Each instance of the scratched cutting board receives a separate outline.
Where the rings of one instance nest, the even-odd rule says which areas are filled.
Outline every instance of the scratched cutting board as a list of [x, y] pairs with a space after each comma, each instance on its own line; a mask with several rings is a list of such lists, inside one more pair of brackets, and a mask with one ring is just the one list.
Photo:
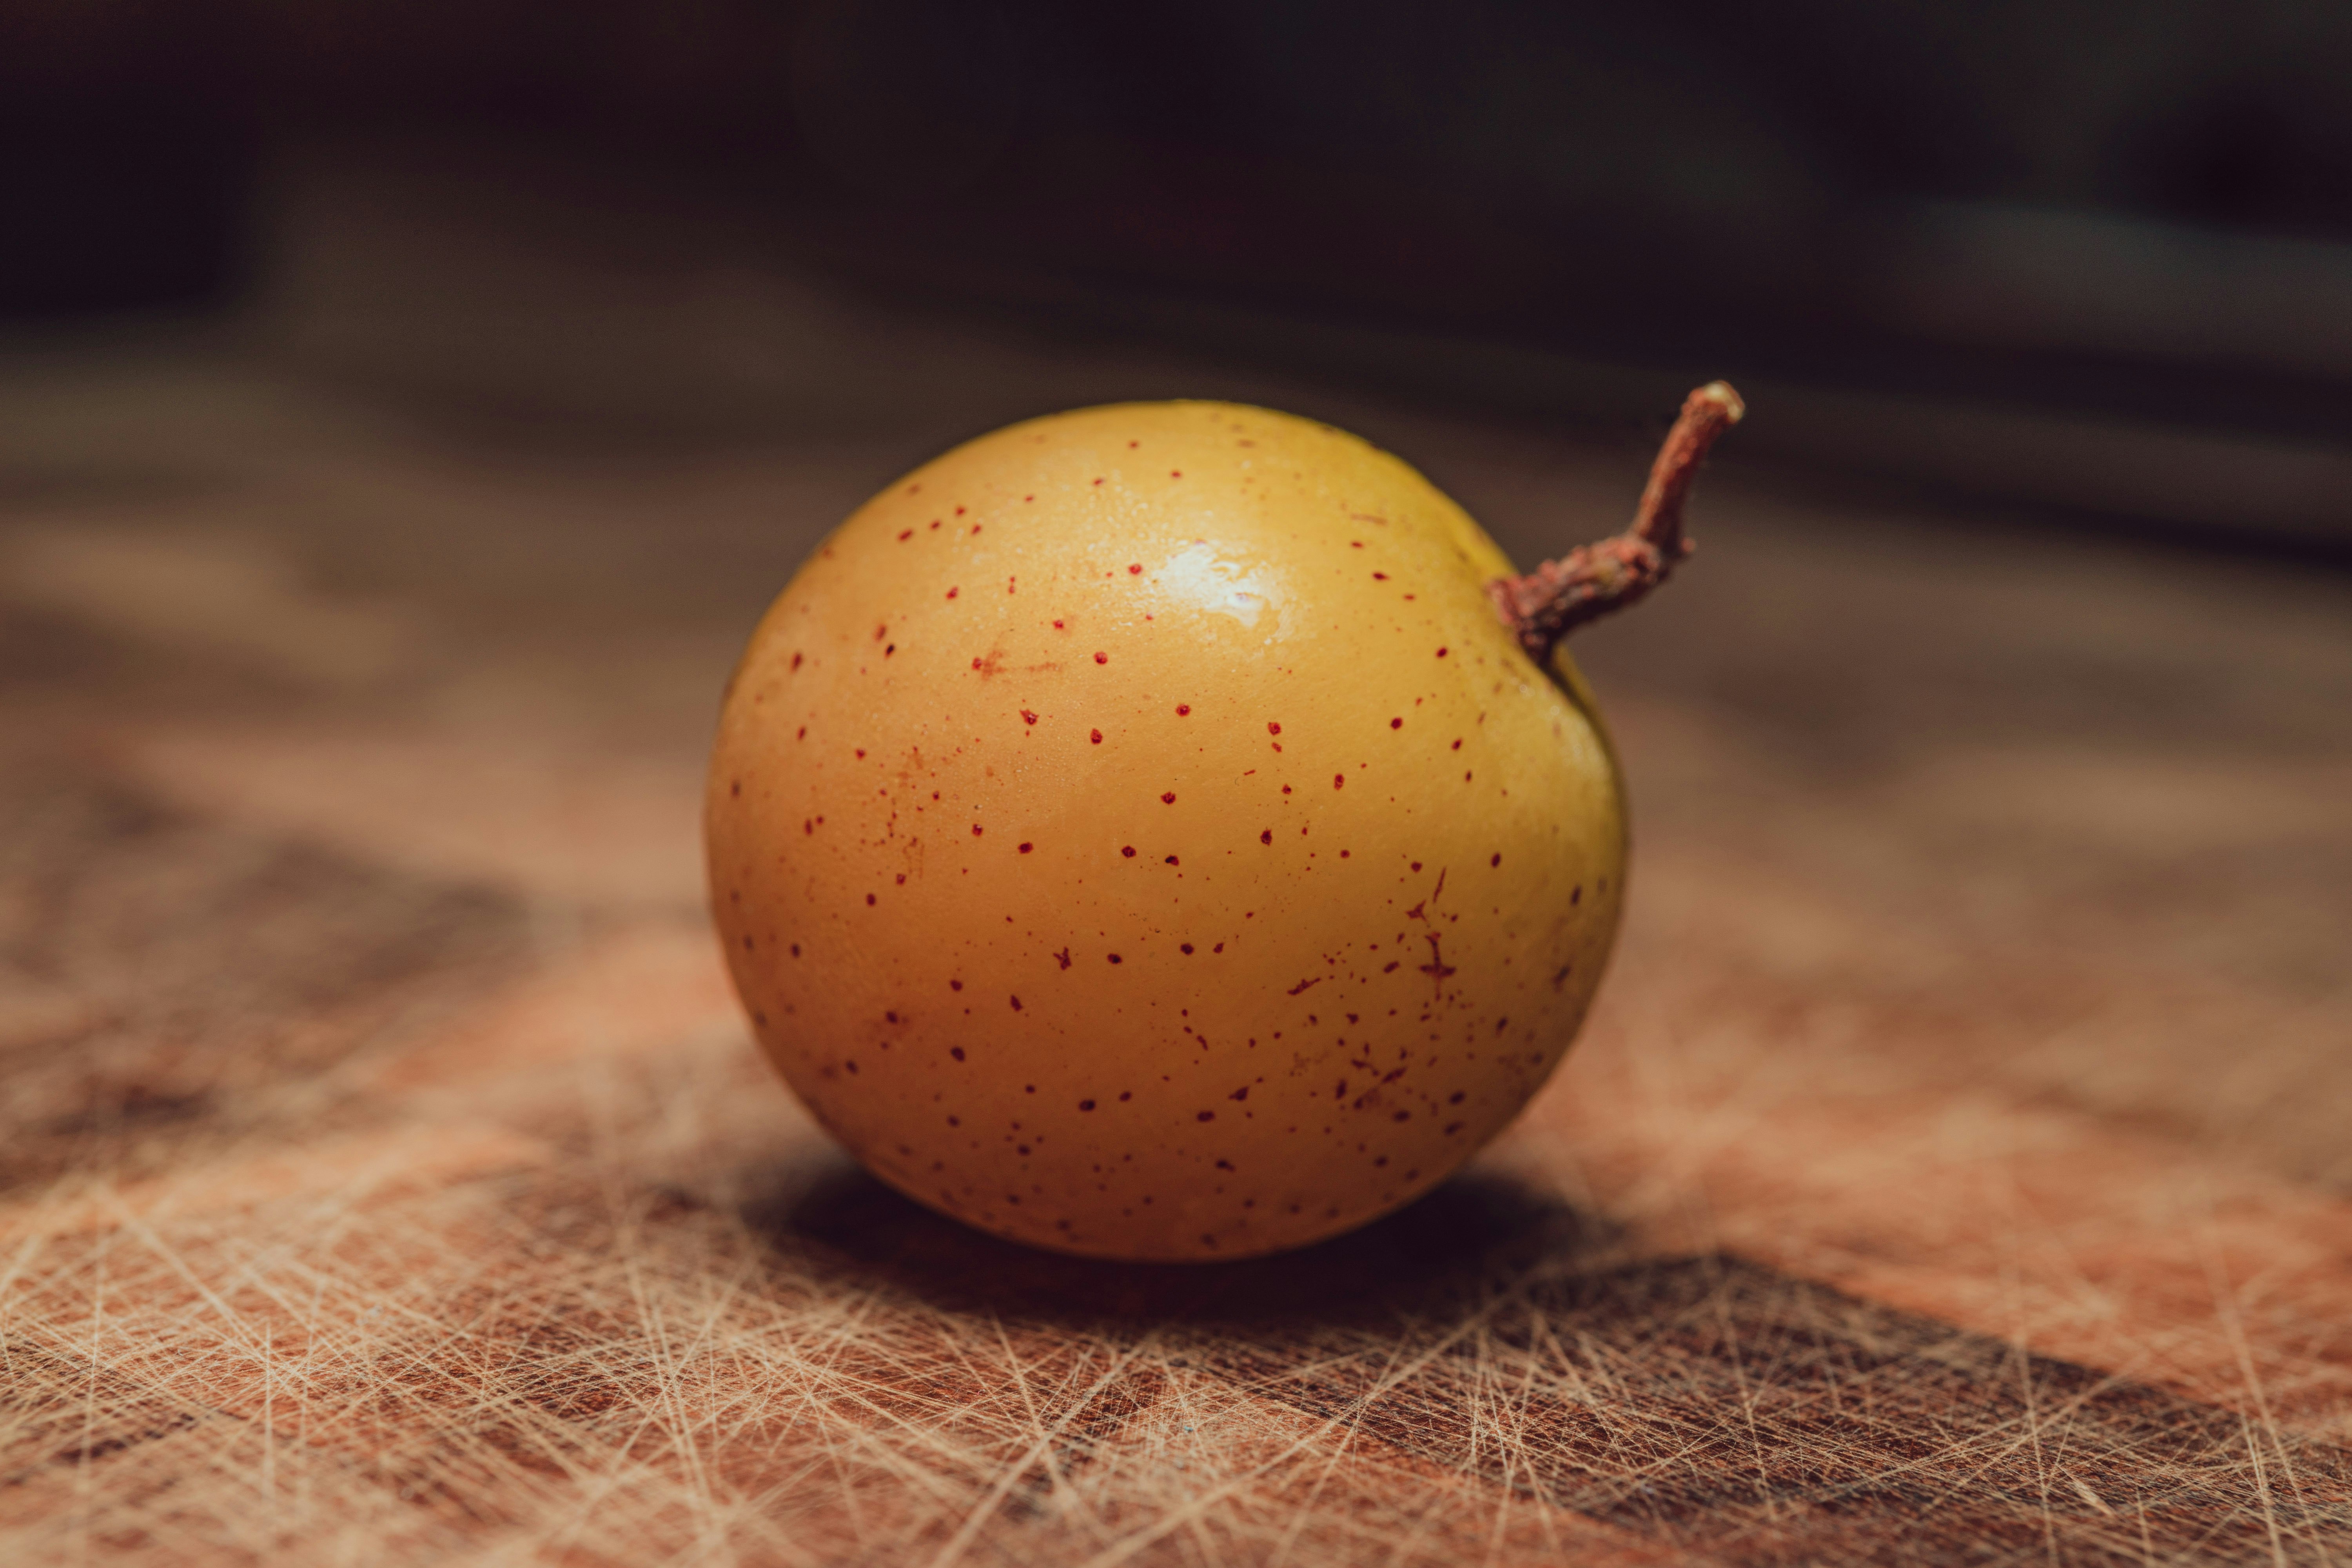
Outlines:
[[[736, 642], [814, 534], [924, 450], [1010, 415], [1128, 392], [1233, 391], [1346, 417], [1432, 468], [1522, 554], [1615, 519], [1638, 486], [1645, 437], [1589, 450], [1108, 352], [1037, 349], [738, 275], [715, 301], [688, 258], [648, 279], [500, 245], [418, 259], [415, 226], [366, 224], [313, 203], [303, 285], [258, 342], [0, 363], [0, 1563], [2334, 1563], [2352, 1562], [2352, 584], [2312, 574], [2002, 535], [1714, 475], [1697, 510], [1705, 553], [1673, 591], [1583, 650], [1622, 738], [1639, 814], [1633, 912], [1596, 1019], [1557, 1081], [1469, 1174], [1394, 1219], [1303, 1256], [1201, 1269], [1107, 1268], [1016, 1251], [929, 1216], [845, 1165], [751, 1054], [699, 913], [694, 820], [704, 726]], [[741, 386], [666, 349], [717, 321], [765, 369]], [[611, 371], [586, 391], [563, 356], [582, 335]], [[469, 279], [460, 297], [400, 292], [411, 276]]]

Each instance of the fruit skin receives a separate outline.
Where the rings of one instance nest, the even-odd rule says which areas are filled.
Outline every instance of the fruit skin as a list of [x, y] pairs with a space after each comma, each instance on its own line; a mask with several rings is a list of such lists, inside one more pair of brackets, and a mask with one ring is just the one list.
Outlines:
[[735, 984], [764, 1050], [825, 1127], [892, 1187], [987, 1232], [1067, 1253], [1134, 1259], [1235, 1258], [1307, 1244], [1376, 1218], [1440, 1182], [1512, 1118], [1560, 1059], [1583, 1019], [1618, 925], [1627, 839], [1619, 773], [1591, 696], [1564, 654], [1539, 669], [1488, 601], [1486, 584], [1514, 568], [1462, 509], [1401, 460], [1331, 426], [1251, 406], [1186, 401], [1092, 408], [1012, 426], [946, 453], [868, 501], [814, 552], [761, 621], [727, 690], [705, 811], [711, 900]]

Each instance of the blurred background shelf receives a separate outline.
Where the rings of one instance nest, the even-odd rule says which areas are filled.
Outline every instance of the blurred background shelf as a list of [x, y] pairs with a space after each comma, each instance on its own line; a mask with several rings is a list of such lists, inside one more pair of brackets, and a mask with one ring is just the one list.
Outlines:
[[[1692, 381], [1724, 374], [1760, 393], [1748, 457], [1874, 478], [2103, 527], [2342, 559], [2352, 535], [2352, 26], [2340, 8], [2290, 1], [1979, 6], [1962, 14], [1811, 0], [1760, 14], [1700, 0], [1665, 6], [1340, 4], [1093, 6], [1055, 0], [712, 0], [268, 6], [235, 0], [168, 6], [26, 0], [0, 19], [0, 310], [23, 336], [123, 310], [214, 310], [303, 286], [288, 235], [315, 233], [318, 207], [407, 253], [407, 274], [376, 282], [417, 302], [479, 257], [434, 250], [416, 189], [550, 223], [546, 249], [602, 228], [576, 262], [685, 274], [815, 270], [892, 300], [1056, 333], [1152, 343], [1507, 417], [1618, 429]], [[522, 354], [517, 322], [485, 354]]]

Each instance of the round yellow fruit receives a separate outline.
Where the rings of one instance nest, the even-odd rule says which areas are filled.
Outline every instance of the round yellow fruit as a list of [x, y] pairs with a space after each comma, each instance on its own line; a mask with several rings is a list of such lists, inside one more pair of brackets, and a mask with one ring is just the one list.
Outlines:
[[1444, 1178], [1511, 1119], [1561, 1058], [1583, 1018], [1618, 924], [1627, 838], [1618, 771], [1591, 697], [1564, 655], [1539, 668], [1486, 593], [1512, 566], [1465, 512], [1405, 463], [1337, 428], [1259, 408], [1192, 401], [1089, 408], [1001, 429], [937, 458], [863, 506], [806, 563], [761, 622], [729, 688], [712, 760], [706, 814], [710, 894], [735, 984], [763, 1048], [823, 1124], [883, 1180], [919, 1202], [999, 1236], [1071, 1253], [1134, 1259], [1232, 1258], [1312, 1243], [1392, 1210]]

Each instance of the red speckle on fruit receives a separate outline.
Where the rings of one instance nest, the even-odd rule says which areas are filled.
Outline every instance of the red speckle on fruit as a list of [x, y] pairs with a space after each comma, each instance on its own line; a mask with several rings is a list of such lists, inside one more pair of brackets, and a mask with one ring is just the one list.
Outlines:
[[1017, 1012], [1024, 1008], [1021, 1000], [1016, 994], [1010, 997], [1011, 1009]]
[[1055, 629], [1066, 629], [1064, 621], [1060, 619], [1055, 619], [1052, 624]]
[[1189, 704], [1179, 704], [1174, 710], [1178, 716], [1188, 716], [1192, 710]]
[[1270, 845], [1273, 838], [1271, 828], [1262, 831], [1260, 837], [1261, 845]]
[[1090, 743], [1100, 744], [1104, 739], [1102, 731], [1098, 729], [1090, 730]]
[[1350, 541], [1352, 548], [1361, 549], [1365, 547], [1363, 542], [1360, 541]]
[[1501, 858], [1499, 852], [1496, 852], [1490, 858], [1490, 868], [1499, 867], [1500, 858]]
[[875, 906], [877, 902], [877, 898], [875, 894], [869, 892], [865, 897], [865, 901], [867, 906]]
[[972, 836], [979, 837], [982, 835], [982, 826], [978, 824], [973, 824], [971, 830]]
[[1130, 845], [1122, 847], [1121, 853], [1124, 858], [1134, 858], [1138, 852], [1135, 847]]
[[1269, 735], [1279, 735], [1282, 731], [1281, 725], [1276, 721], [1268, 721], [1267, 729]]
[[1196, 1121], [1202, 1122], [1207, 1122], [1214, 1120], [1215, 1114], [1213, 1110], [1204, 1110], [1197, 1112]]
[[790, 669], [796, 670], [802, 666], [804, 657], [803, 653], [797, 651], [793, 655], [790, 664]]
[[1023, 709], [1020, 713], [1025, 724], [1033, 726], [1038, 722], [1039, 715], [1033, 710]]
[[1177, 797], [1173, 792], [1163, 792], [1161, 798], [1164, 804], [1173, 805]]
[[1403, 721], [1402, 717], [1393, 717], [1391, 721], [1391, 730], [1401, 729]]
[[1182, 954], [1189, 955], [1192, 954], [1195, 950], [1193, 944], [1187, 942], [1180, 945], [1180, 950]]
[[901, 531], [898, 537], [900, 542], [906, 542], [913, 537], [914, 530], [910, 528]]
[[962, 988], [962, 982], [959, 979], [951, 979], [950, 983], [951, 991], [960, 992]]
[[1436, 650], [1435, 657], [1442, 658], [1447, 657], [1450, 651], [1448, 647], [1442, 647]]
[[1090, 1112], [1096, 1109], [1096, 1101], [1092, 1100], [1086, 1100], [1078, 1102], [1078, 1109], [1084, 1112]]
[[1343, 788], [1345, 782], [1344, 773], [1335, 773], [1334, 782], [1335, 790]]
[[952, 600], [958, 597], [960, 591], [960, 587], [951, 587], [945, 595], [946, 599]]
[[1165, 858], [1164, 863], [1172, 866], [1181, 865], [1178, 856], [1171, 854]]
[[1107, 955], [1108, 963], [1117, 964], [1123, 963], [1122, 956], [1118, 953], [1110, 953]]
[[1381, 572], [1375, 572], [1372, 575], [1374, 580], [1379, 581], [1384, 581], [1388, 580], [1388, 574]]
[[1128, 570], [1130, 574], [1140, 574], [1143, 570], [1141, 563], [1130, 563]]
[[1094, 655], [1094, 661], [1098, 665], [1104, 665], [1108, 663], [1108, 652], [1098, 650]]
[[1017, 846], [1017, 852], [1024, 855], [1031, 853], [1034, 848], [1034, 843], [1027, 841], [1024, 841]]

